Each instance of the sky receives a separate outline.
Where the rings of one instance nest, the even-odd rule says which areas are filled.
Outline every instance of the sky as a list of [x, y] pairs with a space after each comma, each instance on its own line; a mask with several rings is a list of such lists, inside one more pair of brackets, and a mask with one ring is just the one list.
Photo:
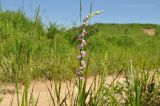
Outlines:
[[[98, 16], [94, 17], [91, 21], [91, 23], [145, 23], [160, 24], [160, 0], [82, 0], [82, 7], [83, 7], [82, 11], [82, 15], [83, 17], [87, 15], [88, 14], [90, 10], [90, 5], [92, 1], [93, 7], [93, 11], [98, 10], [102, 10], [105, 12], [104, 13]], [[69, 26], [75, 24], [80, 24], [80, 20], [79, 16], [80, 12], [79, 0], [0, 0], [1, 8], [4, 10], [11, 10], [15, 11], [19, 9], [23, 9], [23, 10], [28, 17], [33, 19], [34, 15], [35, 15], [35, 11], [38, 6], [40, 6], [40, 13], [42, 21], [45, 25], [51, 22], [53, 23], [57, 23], [59, 25], [64, 25]]]

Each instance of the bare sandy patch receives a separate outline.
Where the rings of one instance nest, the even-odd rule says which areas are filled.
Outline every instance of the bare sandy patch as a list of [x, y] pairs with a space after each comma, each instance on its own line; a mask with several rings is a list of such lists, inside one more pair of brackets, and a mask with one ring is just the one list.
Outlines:
[[[53, 81], [34, 81], [30, 84], [29, 91], [29, 97], [27, 98], [30, 98], [30, 95], [33, 89], [33, 93], [32, 95], [35, 101], [37, 100], [35, 99], [39, 96], [38, 102], [38, 106], [51, 106], [51, 98], [49, 93], [48, 88], [53, 92], [51, 93], [55, 93], [54, 89], [55, 87], [55, 82]], [[17, 99], [15, 86], [11, 84], [9, 84], [1, 86], [2, 93], [1, 91], [0, 96], [1, 97], [3, 98], [1, 103], [0, 106], [10, 106], [12, 99], [13, 101], [13, 106], [17, 106]], [[74, 89], [74, 95], [71, 96], [75, 96], [76, 95], [78, 90], [75, 86], [75, 82], [74, 81], [70, 82], [66, 81], [61, 83], [61, 98], [64, 98], [68, 91], [69, 90], [71, 90], [71, 93]], [[106, 77], [106, 79], [105, 86], [109, 86], [114, 80], [114, 83], [118, 82], [123, 83], [123, 81], [126, 79], [122, 76], [118, 76], [118, 77], [114, 75], [110, 75]], [[87, 79], [87, 89], [89, 89], [89, 88], [93, 82], [95, 77], [90, 77], [88, 78]], [[20, 86], [19, 89], [19, 96], [21, 100], [23, 94], [24, 88], [24, 86]], [[97, 80], [96, 81], [97, 86], [99, 82], [98, 80]], [[97, 79], [99, 79], [99, 76], [97, 76]], [[34, 90], [33, 88], [34, 86]], [[68, 101], [69, 103], [69, 100]]]
[[144, 33], [150, 36], [155, 36], [156, 32], [157, 31], [153, 28], [144, 28], [146, 29], [142, 29]]

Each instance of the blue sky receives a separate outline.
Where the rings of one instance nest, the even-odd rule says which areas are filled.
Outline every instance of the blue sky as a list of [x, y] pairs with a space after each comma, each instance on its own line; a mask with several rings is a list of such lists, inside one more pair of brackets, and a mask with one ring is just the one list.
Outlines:
[[[82, 0], [83, 6], [83, 16], [87, 15], [89, 12], [89, 7], [91, 2], [93, 2], [93, 10], [102, 10], [105, 12], [104, 13], [91, 20], [92, 23], [98, 22], [105, 23], [147, 23], [160, 24], [160, 0]], [[74, 22], [78, 24], [79, 24], [79, 0], [0, 0], [2, 7], [3, 10], [17, 10], [20, 8], [24, 8], [24, 11], [28, 17], [33, 18], [34, 16], [35, 10], [39, 5], [41, 10], [40, 14], [41, 14], [42, 21], [46, 24], [50, 22], [55, 22], [58, 24], [68, 25], [72, 25]]]

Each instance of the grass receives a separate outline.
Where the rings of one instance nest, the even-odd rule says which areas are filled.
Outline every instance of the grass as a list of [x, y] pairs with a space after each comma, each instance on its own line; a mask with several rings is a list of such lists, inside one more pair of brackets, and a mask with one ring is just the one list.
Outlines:
[[[61, 81], [66, 80], [70, 81], [74, 79], [75, 71], [78, 65], [76, 58], [77, 54], [78, 54], [76, 46], [78, 43], [76, 37], [80, 30], [75, 26], [69, 29], [64, 27], [60, 27], [55, 24], [51, 24], [45, 28], [41, 21], [38, 10], [34, 20], [26, 18], [25, 14], [20, 11], [15, 12], [11, 11], [1, 11], [0, 14], [0, 81], [4, 83], [10, 82], [16, 84], [16, 91], [18, 106], [27, 106], [32, 104], [36, 106], [39, 97], [29, 99], [29, 94], [28, 90], [30, 83], [30, 81], [40, 79], [57, 80], [56, 86], [54, 94], [48, 86], [48, 91], [53, 105], [66, 105], [68, 100], [70, 99], [70, 104], [77, 106], [101, 106], [106, 104], [110, 106], [156, 106], [160, 105], [159, 88], [160, 87], [159, 83], [160, 53], [160, 25], [144, 24], [104, 24], [98, 23], [87, 27], [88, 34], [86, 38], [88, 43], [86, 47], [87, 55], [86, 61], [88, 62], [85, 75], [87, 76], [96, 75], [100, 75], [99, 83], [96, 86], [96, 78], [87, 90], [87, 79], [83, 80], [75, 80], [75, 86], [78, 90], [78, 93], [74, 99], [72, 95], [74, 92], [69, 89], [64, 98], [60, 98], [61, 92]], [[105, 86], [105, 76], [109, 74], [113, 74], [118, 73], [117, 75], [123, 75], [125, 79], [124, 83], [116, 83], [113, 81], [109, 86]], [[148, 28], [154, 28], [156, 32], [155, 36], [150, 36], [141, 30]], [[23, 83], [25, 87], [23, 95], [21, 100], [19, 96], [18, 89], [19, 83]], [[4, 100], [0, 97], [0, 102]]]
[[[67, 30], [63, 27], [59, 27], [55, 24], [50, 24], [47, 28], [43, 26], [42, 22], [38, 19], [32, 20], [28, 18], [21, 12], [4, 11], [0, 13], [0, 48], [0, 60], [1, 74], [0, 81], [8, 81], [14, 79], [16, 72], [17, 72], [19, 80], [23, 81], [23, 77], [25, 70], [30, 70], [31, 78], [34, 79], [42, 78], [53, 79], [70, 79], [74, 74], [75, 69], [78, 65], [75, 58], [77, 54], [76, 45], [79, 43], [74, 39], [80, 31], [75, 27]], [[159, 25], [155, 25], [147, 24], [146, 25], [140, 24], [95, 24], [90, 26], [87, 30], [88, 34], [87, 39], [88, 44], [86, 47], [88, 54], [87, 60], [89, 64], [87, 69], [89, 74], [100, 73], [102, 68], [101, 59], [102, 61], [106, 52], [110, 63], [108, 66], [110, 74], [116, 72], [124, 67], [125, 71], [131, 59], [135, 67], [142, 69], [152, 70], [153, 69], [158, 69], [160, 65], [160, 44]], [[155, 28], [157, 33], [154, 37], [149, 36], [142, 31], [145, 28]]]

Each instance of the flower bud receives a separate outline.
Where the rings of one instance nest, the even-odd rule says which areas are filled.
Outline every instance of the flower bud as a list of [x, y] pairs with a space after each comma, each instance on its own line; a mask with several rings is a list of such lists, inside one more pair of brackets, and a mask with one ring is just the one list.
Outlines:
[[81, 51], [81, 56], [84, 57], [86, 56], [86, 51]]
[[82, 40], [83, 39], [82, 35], [78, 35], [77, 39], [80, 40]]
[[83, 44], [80, 45], [76, 47], [79, 49], [83, 49], [81, 48], [85, 45]]
[[87, 66], [86, 65], [85, 61], [82, 60], [81, 63], [81, 65], [83, 68]]
[[85, 40], [83, 38], [82, 40], [82, 44], [85, 45], [87, 44]]

